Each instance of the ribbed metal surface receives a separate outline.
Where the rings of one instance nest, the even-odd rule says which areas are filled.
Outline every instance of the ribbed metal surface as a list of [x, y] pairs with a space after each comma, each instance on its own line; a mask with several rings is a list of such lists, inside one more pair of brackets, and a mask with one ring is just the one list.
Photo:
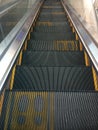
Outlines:
[[52, 22], [57, 21], [62, 21], [60, 22], [64, 21], [67, 21], [67, 19], [64, 14], [59, 14], [61, 15], [55, 14], [45, 14], [47, 15], [43, 14], [39, 16], [38, 21], [54, 21]]
[[65, 27], [66, 25], [70, 26], [69, 25], [67, 21], [60, 22], [62, 21], [58, 22], [59, 21], [53, 22], [51, 22], [47, 21], [49, 22], [45, 21], [43, 22], [37, 22], [36, 25], [39, 26], [61, 26]]
[[67, 32], [66, 34], [62, 33], [51, 33], [37, 32], [32, 32], [31, 35], [31, 39], [36, 40], [75, 40], [75, 35], [71, 32]]
[[42, 16], [38, 18], [38, 21], [44, 22], [42, 21], [51, 22], [56, 22], [56, 21], [60, 22], [61, 21], [62, 22], [67, 20], [67, 18], [63, 16], [62, 17], [57, 15], [56, 16], [55, 18], [52, 14], [50, 17], [46, 15], [46, 17], [42, 17]]
[[72, 31], [71, 30], [70, 26], [65, 26], [65, 28], [63, 27], [57, 26], [59, 27], [53, 26], [48, 27], [50, 26], [38, 26], [34, 28], [34, 31], [39, 32], [48, 32], [46, 33], [51, 32], [60, 32], [64, 33]]
[[97, 130], [98, 128], [98, 100], [97, 102], [98, 97], [98, 93], [90, 92], [50, 92], [52, 93], [46, 92], [42, 92], [22, 91], [11, 91], [13, 92], [6, 91], [5, 96], [5, 102], [4, 104], [0, 122], [0, 129], [5, 130], [33, 130], [31, 129], [38, 130], [65, 130]]
[[90, 67], [56, 67], [33, 67], [21, 66], [17, 66], [15, 77], [13, 88], [14, 89], [31, 89], [35, 91], [67, 91], [84, 90], [93, 90], [94, 88], [92, 73], [92, 71]]
[[60, 12], [65, 10], [62, 8], [42, 8], [41, 10], [42, 14], [44, 12]]
[[98, 130], [98, 93], [94, 91], [94, 84], [92, 72], [92, 68], [84, 66], [85, 65], [84, 60], [84, 53], [79, 51], [79, 42], [75, 40], [75, 34], [72, 33], [67, 20], [66, 15], [64, 15], [64, 10], [60, 4], [59, 0], [48, 0], [48, 3], [46, 0], [41, 10], [42, 14], [38, 17], [40, 21], [37, 22], [33, 32], [31, 34], [31, 40], [28, 42], [27, 51], [24, 51], [22, 58], [22, 66], [16, 66], [15, 77], [13, 77], [14, 81], [13, 82], [13, 87], [12, 91], [6, 91], [0, 120], [0, 130]]
[[32, 66], [30, 65], [35, 66], [74, 66], [85, 65], [84, 54], [84, 52], [80, 51], [82, 52], [76, 51], [77, 52], [71, 51], [66, 51], [68, 52], [62, 51], [61, 52], [55, 51], [24, 51], [23, 54], [22, 65], [26, 65], [30, 66], [28, 65]]
[[48, 50], [55, 51], [55, 50], [58, 51], [74, 51], [79, 50], [79, 42], [77, 41], [43, 41], [41, 40], [42, 41], [38, 40], [33, 41], [35, 40], [30, 40], [28, 43], [27, 49], [30, 50], [34, 51], [38, 50], [43, 51], [43, 50], [46, 51], [50, 51]]

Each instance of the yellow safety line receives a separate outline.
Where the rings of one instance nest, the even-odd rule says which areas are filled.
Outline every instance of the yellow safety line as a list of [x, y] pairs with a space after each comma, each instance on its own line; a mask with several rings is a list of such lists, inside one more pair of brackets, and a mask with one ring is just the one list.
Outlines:
[[54, 130], [54, 93], [51, 93], [50, 96], [50, 102], [51, 100], [50, 105], [50, 129], [53, 130]]
[[79, 38], [76, 32], [76, 40], [79, 40]]
[[37, 24], [38, 26], [43, 25], [52, 26], [53, 25], [52, 22], [37, 22]]
[[88, 66], [90, 65], [89, 59], [87, 54], [84, 50], [85, 61], [85, 65]]
[[98, 77], [96, 72], [93, 66], [92, 68], [93, 78], [94, 80], [95, 90], [98, 91]]
[[4, 97], [5, 89], [2, 93], [2, 95], [0, 97], [0, 114], [1, 116], [2, 107], [4, 99]]
[[26, 39], [24, 46], [24, 50], [28, 49], [27, 48], [27, 41]]
[[21, 50], [19, 57], [19, 65], [21, 65], [22, 59], [22, 54], [23, 50]]
[[30, 40], [30, 31], [28, 34], [28, 38], [27, 36], [28, 40]]
[[83, 49], [83, 46], [81, 42], [79, 43], [80, 47], [80, 51], [84, 50]]
[[74, 34], [75, 30], [74, 27], [72, 27], [72, 31]]
[[10, 114], [9, 116], [11, 103], [12, 93], [10, 92], [8, 99], [7, 109], [6, 114], [4, 126], [4, 130], [7, 130], [8, 126], [8, 122], [9, 118]]
[[14, 82], [14, 78], [16, 69], [16, 64], [13, 68], [11, 77], [10, 86], [10, 90], [12, 90]]

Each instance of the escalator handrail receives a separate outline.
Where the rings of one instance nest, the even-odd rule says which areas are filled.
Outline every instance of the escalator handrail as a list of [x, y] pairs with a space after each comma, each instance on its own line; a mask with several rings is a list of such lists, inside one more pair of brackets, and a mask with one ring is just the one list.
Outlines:
[[0, 93], [2, 93], [2, 92], [5, 87], [4, 85], [8, 77], [8, 76], [10, 73], [19, 53], [20, 52], [25, 40], [30, 29], [40, 9], [41, 5], [42, 5], [44, 0], [40, 1], [42, 0], [40, 0], [36, 2], [32, 8], [31, 11], [30, 15], [27, 17], [23, 25], [21, 25], [21, 27], [19, 31], [18, 31], [16, 36], [14, 38], [8, 49], [5, 53], [0, 61], [0, 69], [1, 67], [0, 72]]
[[82, 23], [74, 12], [72, 8], [67, 3], [65, 4], [66, 3], [62, 0], [62, 4], [71, 21], [72, 23], [75, 28], [75, 30], [76, 30], [79, 37], [82, 42], [84, 47], [85, 47], [85, 49], [87, 52], [95, 68], [98, 74], [98, 44], [93, 38], [90, 34], [85, 28]]

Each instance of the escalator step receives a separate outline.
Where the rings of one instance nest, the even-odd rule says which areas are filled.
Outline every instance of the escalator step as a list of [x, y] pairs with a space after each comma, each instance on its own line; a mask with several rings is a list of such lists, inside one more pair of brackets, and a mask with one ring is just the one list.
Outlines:
[[66, 34], [62, 33], [51, 33], [47, 32], [49, 33], [39, 32], [32, 32], [31, 35], [31, 39], [36, 40], [75, 40], [75, 34], [74, 34], [71, 32], [67, 32]]
[[37, 66], [74, 66], [81, 65], [85, 65], [84, 54], [84, 52], [80, 51], [82, 52], [78, 51], [74, 52], [75, 51], [59, 51], [61, 52], [57, 51], [24, 51], [23, 54], [22, 65], [28, 65], [32, 66], [30, 65]]
[[56, 26], [49, 26], [51, 27], [47, 26], [35, 26], [34, 31], [37, 32], [60, 32], [64, 33], [72, 31], [71, 30], [70, 26], [66, 26], [64, 29], [64, 27]]
[[2, 112], [0, 123], [0, 128], [3, 130], [13, 130], [98, 130], [98, 100], [97, 102], [98, 96], [98, 92], [49, 92], [42, 92], [22, 91], [6, 91], [5, 93], [5, 97]]
[[39, 17], [40, 18], [48, 18], [46, 19], [51, 18], [66, 18], [67, 21], [66, 15], [63, 13], [64, 14], [60, 13], [62, 14], [58, 13], [41, 13]]
[[64, 27], [69, 26], [69, 23], [67, 21], [59, 22], [55, 21], [57, 22], [51, 22], [47, 21], [49, 22], [45, 21], [47, 22], [43, 21], [45, 22], [38, 22], [37, 21], [36, 26], [58, 26], [66, 28]]
[[42, 11], [40, 15], [43, 15], [41, 16], [46, 15], [62, 15], [66, 16], [64, 11], [55, 12], [57, 11], [53, 12], [53, 11], [44, 12]]
[[67, 18], [65, 17], [57, 17], [59, 16], [54, 17], [50, 17], [46, 16], [48, 17], [40, 17], [39, 16], [38, 21], [43, 22], [43, 21], [50, 22], [57, 22], [57, 21], [59, 22], [62, 21], [60, 22], [67, 21]]
[[93, 80], [91, 67], [80, 66], [78, 67], [33, 67], [21, 66], [17, 66], [14, 80], [13, 89], [17, 89], [24, 90], [30, 89], [34, 91], [69, 91], [86, 90], [94, 90], [94, 85]]
[[52, 8], [57, 9], [62, 9], [62, 6], [60, 5], [55, 5], [57, 6], [54, 5], [50, 6], [44, 5], [46, 6], [42, 6], [42, 9], [45, 9], [43, 8], [47, 9], [54, 9]]
[[79, 50], [79, 45], [78, 41], [38, 41], [40, 40], [36, 41], [38, 40], [33, 41], [35, 40], [30, 40], [28, 43], [27, 49], [30, 50], [34, 51], [38, 50], [43, 51], [41, 50], [47, 51], [51, 50], [52, 51], [56, 51], [54, 50], [59, 51], [74, 51]]
[[46, 8], [42, 8], [41, 11], [41, 13], [46, 12], [44, 13], [51, 12], [59, 12], [63, 11], [64, 13], [64, 9], [62, 8], [52, 8], [48, 9]]

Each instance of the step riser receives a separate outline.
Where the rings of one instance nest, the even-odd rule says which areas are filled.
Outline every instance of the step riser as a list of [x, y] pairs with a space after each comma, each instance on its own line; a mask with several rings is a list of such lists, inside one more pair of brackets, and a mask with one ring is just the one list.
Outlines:
[[49, 52], [43, 51], [34, 51], [36, 52], [30, 51], [25, 51], [23, 54], [22, 64], [25, 65], [30, 66], [28, 65], [33, 66], [74, 66], [85, 65], [84, 54], [83, 52], [64, 52], [48, 51]]
[[22, 67], [17, 67], [15, 77], [13, 88], [14, 89], [22, 90], [29, 89], [33, 90], [34, 91], [69, 91], [86, 90], [94, 90], [94, 85], [93, 81], [92, 72], [91, 68], [87, 67], [30, 67], [20, 66]]

